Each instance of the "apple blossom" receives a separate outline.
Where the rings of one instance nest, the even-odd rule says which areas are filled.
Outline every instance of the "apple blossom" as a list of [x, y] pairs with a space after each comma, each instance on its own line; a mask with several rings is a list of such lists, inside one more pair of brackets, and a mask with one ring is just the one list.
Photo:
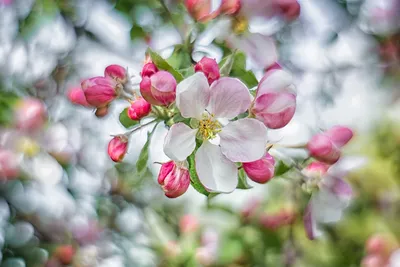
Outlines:
[[131, 102], [131, 106], [128, 108], [127, 113], [128, 117], [133, 120], [139, 120], [148, 115], [151, 111], [151, 106], [143, 97], [139, 97], [137, 98]]
[[15, 109], [15, 118], [16, 128], [23, 130], [30, 131], [39, 129], [43, 126], [47, 119], [46, 110], [44, 103], [38, 99], [34, 98], [26, 98], [21, 100], [16, 104]]
[[341, 126], [335, 126], [323, 133], [314, 135], [308, 143], [307, 148], [311, 156], [319, 160], [327, 163], [332, 164], [338, 161], [340, 157], [341, 153], [340, 148], [349, 142], [353, 136], [353, 132], [349, 128]]
[[198, 121], [198, 128], [193, 129], [183, 123], [177, 123], [171, 126], [164, 143], [164, 153], [174, 161], [184, 161], [196, 148], [196, 136], [204, 141], [196, 152], [195, 157], [195, 167], [200, 181], [209, 192], [231, 192], [236, 188], [238, 181], [237, 177], [238, 171], [235, 162], [251, 162], [259, 159], [264, 155], [266, 146], [266, 127], [260, 122], [251, 118], [247, 118], [225, 123], [220, 119], [229, 120], [234, 118], [248, 109], [251, 102], [249, 91], [241, 81], [235, 78], [225, 77], [219, 79], [209, 86], [206, 76], [202, 72], [198, 72], [184, 80], [177, 86], [177, 93], [176, 104], [184, 118], [193, 118], [194, 121]]
[[306, 177], [305, 183], [307, 191], [312, 192], [311, 198], [304, 213], [303, 221], [308, 238], [312, 240], [319, 236], [321, 233], [318, 227], [319, 223], [328, 223], [338, 221], [341, 217], [344, 209], [348, 206], [352, 196], [352, 189], [348, 183], [342, 178], [347, 172], [330, 166], [329, 170], [326, 165], [322, 163], [315, 163], [303, 169], [303, 173]]
[[162, 186], [163, 192], [164, 190], [166, 196], [170, 198], [175, 198], [180, 196], [186, 192], [189, 186], [190, 182], [190, 177], [188, 169], [185, 167], [184, 163], [180, 162], [169, 161], [169, 162], [162, 164], [159, 174], [158, 179], [158, 183]]
[[158, 105], [167, 106], [175, 101], [176, 95], [176, 81], [174, 77], [169, 72], [165, 71], [159, 71], [150, 77], [144, 76], [140, 84], [140, 90], [141, 94], [146, 101], [153, 105]]
[[287, 125], [293, 117], [296, 109], [296, 95], [292, 88], [292, 78], [290, 74], [283, 70], [279, 69], [273, 69], [269, 71], [268, 70], [261, 80], [258, 86], [255, 99], [251, 111], [255, 118], [263, 122], [268, 128], [275, 129], [281, 128]]
[[242, 164], [244, 170], [249, 178], [255, 182], [260, 183], [265, 183], [269, 181], [274, 175], [274, 167], [275, 161], [273, 157], [269, 154], [267, 153], [260, 159], [252, 162], [244, 163]]
[[90, 107], [90, 105], [86, 100], [86, 98], [82, 88], [78, 87], [73, 87], [68, 90], [67, 95], [68, 98], [71, 103], [84, 106], [86, 107]]
[[122, 161], [127, 151], [128, 145], [128, 137], [124, 135], [119, 135], [117, 136], [116, 136], [109, 142], [108, 147], [108, 154], [110, 157], [114, 162], [118, 162]]
[[204, 74], [207, 78], [210, 85], [216, 80], [220, 78], [220, 74], [219, 67], [215, 59], [213, 59], [206, 57], [204, 57], [194, 66], [195, 72], [203, 72]]

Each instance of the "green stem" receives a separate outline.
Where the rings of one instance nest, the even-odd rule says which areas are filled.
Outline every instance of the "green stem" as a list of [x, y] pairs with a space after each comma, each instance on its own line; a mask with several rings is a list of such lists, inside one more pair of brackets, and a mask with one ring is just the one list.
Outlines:
[[158, 119], [155, 119], [151, 121], [141, 125], [128, 132], [127, 132], [124, 134], [128, 136], [130, 135], [134, 132], [140, 129], [153, 123], [159, 121]]

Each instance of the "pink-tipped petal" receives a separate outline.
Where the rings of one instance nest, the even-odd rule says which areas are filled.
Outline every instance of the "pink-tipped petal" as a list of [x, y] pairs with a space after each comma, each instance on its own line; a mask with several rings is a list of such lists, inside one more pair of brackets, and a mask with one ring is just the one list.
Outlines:
[[207, 141], [204, 141], [200, 148], [196, 151], [195, 160], [196, 170], [200, 181], [207, 190], [208, 191], [213, 192], [230, 193], [236, 188], [238, 181], [237, 177], [238, 173], [236, 164], [227, 159], [221, 152], [219, 146], [214, 145]]
[[178, 166], [175, 162], [172, 161], [162, 164], [158, 178], [158, 183], [162, 186], [163, 192], [164, 190], [166, 196], [170, 198], [175, 198], [180, 196], [186, 192], [190, 184], [190, 177], [188, 169], [184, 167]]
[[187, 78], [178, 84], [176, 94], [176, 104], [180, 111], [182, 116], [186, 118], [194, 118], [201, 119], [207, 105], [209, 101], [210, 93], [209, 85], [207, 79], [203, 73], [199, 72]]
[[102, 107], [106, 106], [110, 103], [117, 97], [117, 92], [116, 94], [115, 88], [108, 86], [100, 85], [96, 85], [86, 88], [84, 91], [85, 97], [87, 101], [91, 106], [98, 107]]
[[350, 128], [342, 126], [335, 126], [325, 132], [326, 135], [330, 137], [333, 143], [339, 148], [345, 145], [351, 140], [353, 136], [353, 132]]
[[278, 129], [283, 127], [287, 125], [293, 117], [295, 113], [296, 107], [296, 95], [289, 93], [267, 93], [257, 97], [253, 107], [252, 112], [258, 120], [262, 121], [268, 128], [274, 129]]
[[119, 65], [111, 65], [107, 67], [106, 68], [104, 74], [105, 77], [109, 77], [117, 81], [124, 83], [127, 81], [127, 72], [125, 68]]
[[162, 103], [162, 105], [168, 106], [170, 104], [175, 101], [176, 95], [176, 88], [177, 84], [175, 79], [173, 75], [166, 71], [159, 71], [150, 77], [151, 81], [151, 93], [154, 99]]
[[220, 144], [222, 153], [229, 159], [234, 162], [250, 162], [258, 160], [264, 155], [267, 142], [267, 129], [262, 123], [254, 119], [246, 118], [231, 122], [223, 128], [220, 134]]
[[307, 147], [310, 153], [310, 155], [318, 160], [329, 164], [333, 164], [337, 162], [339, 160], [341, 153], [339, 149], [335, 146], [329, 137], [323, 134], [318, 134], [312, 137], [312, 138], [307, 145]]
[[85, 94], [84, 94], [83, 90], [79, 87], [73, 87], [68, 90], [67, 95], [68, 98], [71, 103], [84, 106], [86, 107], [90, 107], [90, 105], [86, 100]]
[[239, 80], [235, 78], [223, 77], [216, 81], [211, 85], [210, 92], [210, 99], [207, 110], [218, 118], [224, 118], [231, 119], [246, 111], [250, 107], [251, 99], [249, 91], [246, 86]]
[[195, 138], [196, 138], [197, 129], [192, 129], [188, 126], [183, 123], [178, 123], [173, 125], [168, 132], [164, 142], [164, 153], [171, 159], [177, 161], [183, 161], [192, 153], [195, 148], [196, 144]]
[[304, 212], [303, 222], [307, 237], [311, 240], [314, 240], [316, 236], [315, 233], [316, 223], [313, 217], [311, 205], [311, 202], [309, 202]]
[[278, 92], [280, 92], [292, 85], [293, 79], [291, 74], [281, 69], [274, 69], [267, 71], [261, 80], [258, 87], [257, 92], [257, 96], [260, 96], [267, 93]]
[[151, 80], [149, 77], [145, 76], [146, 77], [143, 77], [141, 82], [140, 85], [140, 92], [144, 99], [148, 102], [153, 105], [162, 105], [162, 102], [156, 100], [153, 96], [151, 89]]
[[207, 78], [210, 85], [216, 80], [220, 78], [220, 72], [219, 67], [215, 59], [209, 58], [207, 57], [203, 57], [195, 66], [194, 68], [196, 72], [203, 72], [204, 74]]

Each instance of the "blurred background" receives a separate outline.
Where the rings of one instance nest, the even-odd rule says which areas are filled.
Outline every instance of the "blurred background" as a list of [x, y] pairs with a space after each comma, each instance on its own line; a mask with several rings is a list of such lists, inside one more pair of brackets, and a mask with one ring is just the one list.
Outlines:
[[[119, 121], [120, 112], [126, 107], [126, 101], [115, 101], [103, 116], [93, 110], [72, 104], [67, 97], [68, 89], [79, 87], [82, 80], [103, 74], [104, 68], [111, 64], [118, 64], [127, 68], [133, 79], [138, 78], [145, 61], [145, 51], [149, 46], [170, 62], [198, 61], [205, 55], [220, 61], [227, 52], [218, 27], [219, 19], [200, 25], [192, 19], [181, 0], [0, 0], [0, 251], [1, 267], [45, 267], [204, 266], [273, 266], [342, 267], [353, 266], [376, 267], [396, 267], [400, 266], [400, 88], [400, 0], [297, 0], [301, 8], [298, 16], [288, 19], [284, 8], [253, 23], [250, 28], [252, 32], [273, 38], [277, 46], [276, 54], [266, 47], [265, 54], [251, 57], [251, 51], [243, 49], [247, 57], [246, 66], [259, 80], [265, 71], [255, 59], [259, 56], [277, 58], [282, 66], [293, 74], [297, 93], [297, 111], [292, 121], [282, 129], [269, 131], [269, 139], [284, 145], [304, 144], [318, 131], [339, 124], [353, 128], [355, 136], [346, 148], [340, 164], [351, 172], [346, 177], [354, 190], [354, 198], [345, 211], [338, 215], [337, 224], [324, 224], [322, 236], [316, 240], [308, 240], [303, 227], [303, 212], [309, 197], [296, 191], [285, 175], [288, 170], [283, 167], [271, 181], [263, 185], [251, 182], [252, 190], [242, 190], [208, 199], [191, 188], [178, 199], [167, 199], [156, 181], [160, 165], [152, 163], [168, 161], [161, 148], [168, 128], [159, 124], [150, 142], [147, 166], [139, 172], [136, 168], [136, 162], [147, 139], [147, 126], [135, 132], [123, 163], [115, 164], [107, 156], [107, 145], [112, 135], [124, 132], [125, 128]], [[35, 100], [45, 104], [46, 116], [38, 130], [22, 129], [17, 124], [29, 121], [29, 117], [19, 117], [19, 110], [37, 108]], [[185, 39], [184, 33], [197, 24], [193, 50], [188, 54], [179, 50]], [[302, 158], [304, 152], [281, 150], [274, 152]]]

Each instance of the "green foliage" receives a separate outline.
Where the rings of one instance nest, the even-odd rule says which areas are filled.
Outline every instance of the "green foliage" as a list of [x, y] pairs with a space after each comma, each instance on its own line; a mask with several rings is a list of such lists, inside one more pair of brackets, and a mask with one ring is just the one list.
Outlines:
[[151, 138], [157, 126], [157, 124], [156, 124], [151, 132], [148, 132], [147, 136], [147, 140], [140, 153], [136, 165], [136, 169], [139, 175], [143, 174], [147, 168], [147, 164], [149, 156], [149, 147], [151, 142]]
[[152, 48], [148, 48], [146, 52], [147, 55], [149, 55], [155, 65], [156, 65], [158, 69], [167, 71], [171, 73], [174, 77], [178, 83], [184, 79], [183, 75], [172, 67], [171, 65], [158, 54], [155, 52], [150, 49]]
[[285, 164], [283, 161], [279, 160], [275, 167], [275, 172], [274, 176], [280, 176], [286, 173], [290, 170], [291, 170], [291, 166]]
[[178, 69], [187, 68], [187, 66], [189, 66], [193, 69], [192, 64], [190, 52], [185, 46], [181, 45], [176, 45], [174, 51], [170, 57], [166, 60], [168, 64], [172, 66], [173, 68]]
[[138, 121], [132, 120], [128, 117], [127, 112], [128, 108], [126, 108], [120, 113], [119, 118], [119, 120], [122, 125], [127, 129], [132, 127], [138, 124], [140, 122]]
[[195, 166], [195, 152], [197, 151], [194, 151], [188, 158], [189, 169], [191, 184], [195, 190], [204, 195], [207, 196], [210, 194], [204, 187], [201, 183], [198, 177], [197, 172]]
[[237, 188], [242, 189], [250, 189], [253, 187], [248, 184], [247, 177], [243, 168], [240, 168], [238, 171], [238, 183]]

